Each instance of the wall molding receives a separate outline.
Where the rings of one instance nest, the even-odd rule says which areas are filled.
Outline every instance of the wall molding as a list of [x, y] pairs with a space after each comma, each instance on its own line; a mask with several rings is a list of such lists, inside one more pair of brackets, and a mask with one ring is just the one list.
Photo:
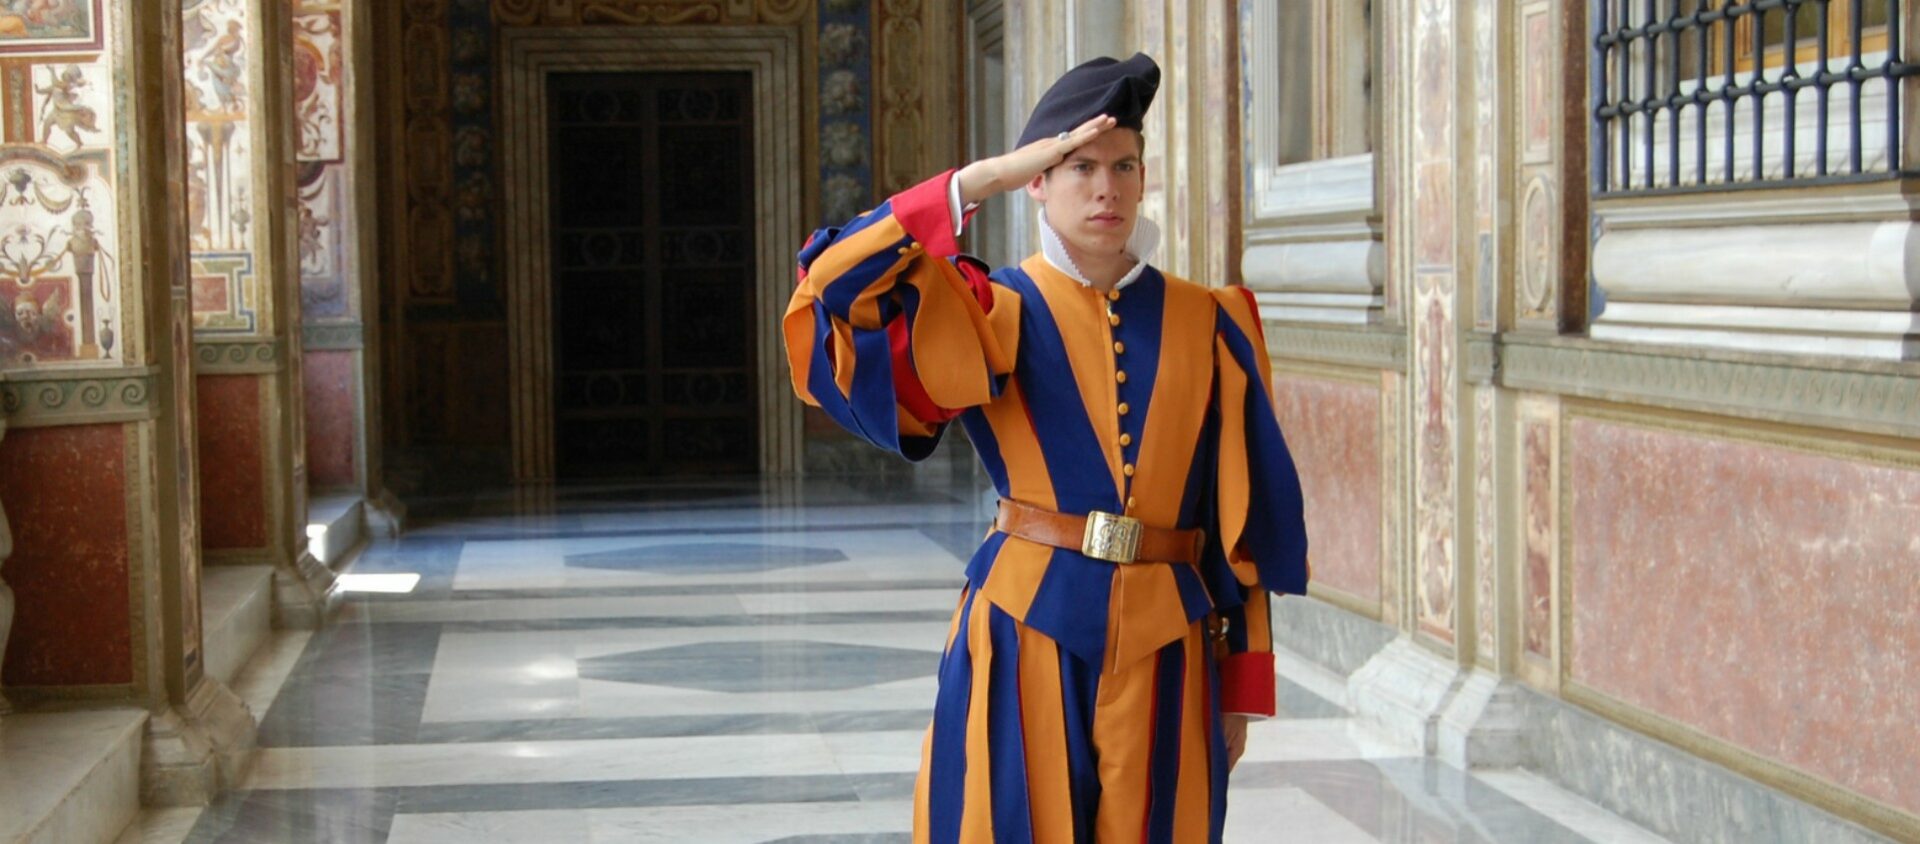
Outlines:
[[1496, 383], [1508, 388], [1789, 424], [1903, 437], [1920, 437], [1920, 363], [1847, 361], [1701, 349], [1617, 344], [1576, 337], [1547, 338], [1501, 335], [1487, 342], [1499, 362]]
[[92, 371], [58, 370], [45, 372], [15, 371], [0, 375], [0, 414], [4, 415], [10, 428], [23, 428], [115, 423], [149, 420], [157, 415], [154, 399], [155, 366]]
[[308, 324], [302, 325], [302, 348], [308, 350], [359, 350], [365, 348], [365, 326], [357, 322], [352, 323], [328, 323]]
[[1393, 330], [1328, 328], [1321, 326], [1268, 320], [1264, 324], [1268, 354], [1275, 359], [1312, 361], [1405, 373], [1407, 367], [1407, 340], [1403, 332]]
[[269, 374], [281, 371], [285, 362], [284, 340], [278, 337], [263, 339], [251, 338], [243, 340], [194, 340], [194, 370], [196, 374]]

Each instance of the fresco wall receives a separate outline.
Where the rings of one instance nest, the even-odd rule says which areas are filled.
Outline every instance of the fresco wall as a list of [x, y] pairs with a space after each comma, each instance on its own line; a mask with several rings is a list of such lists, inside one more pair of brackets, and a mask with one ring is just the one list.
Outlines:
[[119, 289], [121, 256], [116, 195], [115, 111], [109, 24], [103, 17], [102, 0], [47, 0], [17, 11], [0, 11], [0, 369], [124, 361], [124, 313]]
[[[358, 347], [362, 323], [362, 274], [355, 248], [354, 170], [350, 162], [350, 138], [357, 116], [351, 111], [348, 17], [344, 4], [333, 0], [292, 0], [292, 53], [294, 118], [296, 125], [297, 246], [305, 352], [302, 373], [306, 419], [306, 458], [310, 484], [316, 488], [345, 488], [362, 480], [363, 457], [360, 453], [362, 358]], [[315, 337], [332, 336], [313, 327], [341, 329], [346, 342], [315, 345]]]
[[257, 273], [252, 189], [253, 139], [249, 126], [249, 15], [246, 0], [183, 0], [183, 15], [188, 167], [188, 227], [192, 250], [192, 300], [196, 335], [253, 335], [263, 332], [263, 281]]

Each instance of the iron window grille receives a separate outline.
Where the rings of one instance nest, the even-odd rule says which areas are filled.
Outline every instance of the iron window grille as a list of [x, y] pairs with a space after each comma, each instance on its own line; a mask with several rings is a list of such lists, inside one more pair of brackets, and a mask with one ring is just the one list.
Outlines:
[[[1902, 61], [1902, 0], [1595, 0], [1592, 76], [1594, 129], [1593, 177], [1595, 194], [1686, 192], [1879, 180], [1917, 175], [1902, 165], [1903, 93], [1920, 66]], [[1803, 32], [1809, 18], [1816, 32]]]

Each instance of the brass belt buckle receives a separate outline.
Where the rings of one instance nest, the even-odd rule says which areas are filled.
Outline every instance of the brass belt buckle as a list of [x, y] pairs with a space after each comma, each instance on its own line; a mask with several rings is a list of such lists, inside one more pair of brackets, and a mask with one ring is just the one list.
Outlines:
[[1131, 517], [1098, 511], [1087, 514], [1081, 552], [1088, 557], [1123, 564], [1134, 563], [1138, 552], [1142, 531], [1142, 522]]

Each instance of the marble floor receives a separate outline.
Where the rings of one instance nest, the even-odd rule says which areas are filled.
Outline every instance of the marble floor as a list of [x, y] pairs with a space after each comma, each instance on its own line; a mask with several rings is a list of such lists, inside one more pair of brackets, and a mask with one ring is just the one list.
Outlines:
[[[572, 488], [553, 493], [416, 504], [416, 526], [403, 538], [371, 547], [348, 576], [348, 601], [336, 624], [316, 633], [277, 633], [235, 685], [261, 719], [260, 754], [245, 786], [205, 809], [147, 811], [122, 842], [907, 842], [920, 735], [929, 718], [935, 665], [966, 557], [985, 529], [986, 503], [968, 484], [954, 489], [812, 481]], [[1524, 773], [1465, 774], [1371, 735], [1348, 719], [1339, 678], [1283, 653], [1280, 718], [1257, 723], [1231, 790], [1228, 840], [1322, 842], [1656, 842], [1662, 840]]]

